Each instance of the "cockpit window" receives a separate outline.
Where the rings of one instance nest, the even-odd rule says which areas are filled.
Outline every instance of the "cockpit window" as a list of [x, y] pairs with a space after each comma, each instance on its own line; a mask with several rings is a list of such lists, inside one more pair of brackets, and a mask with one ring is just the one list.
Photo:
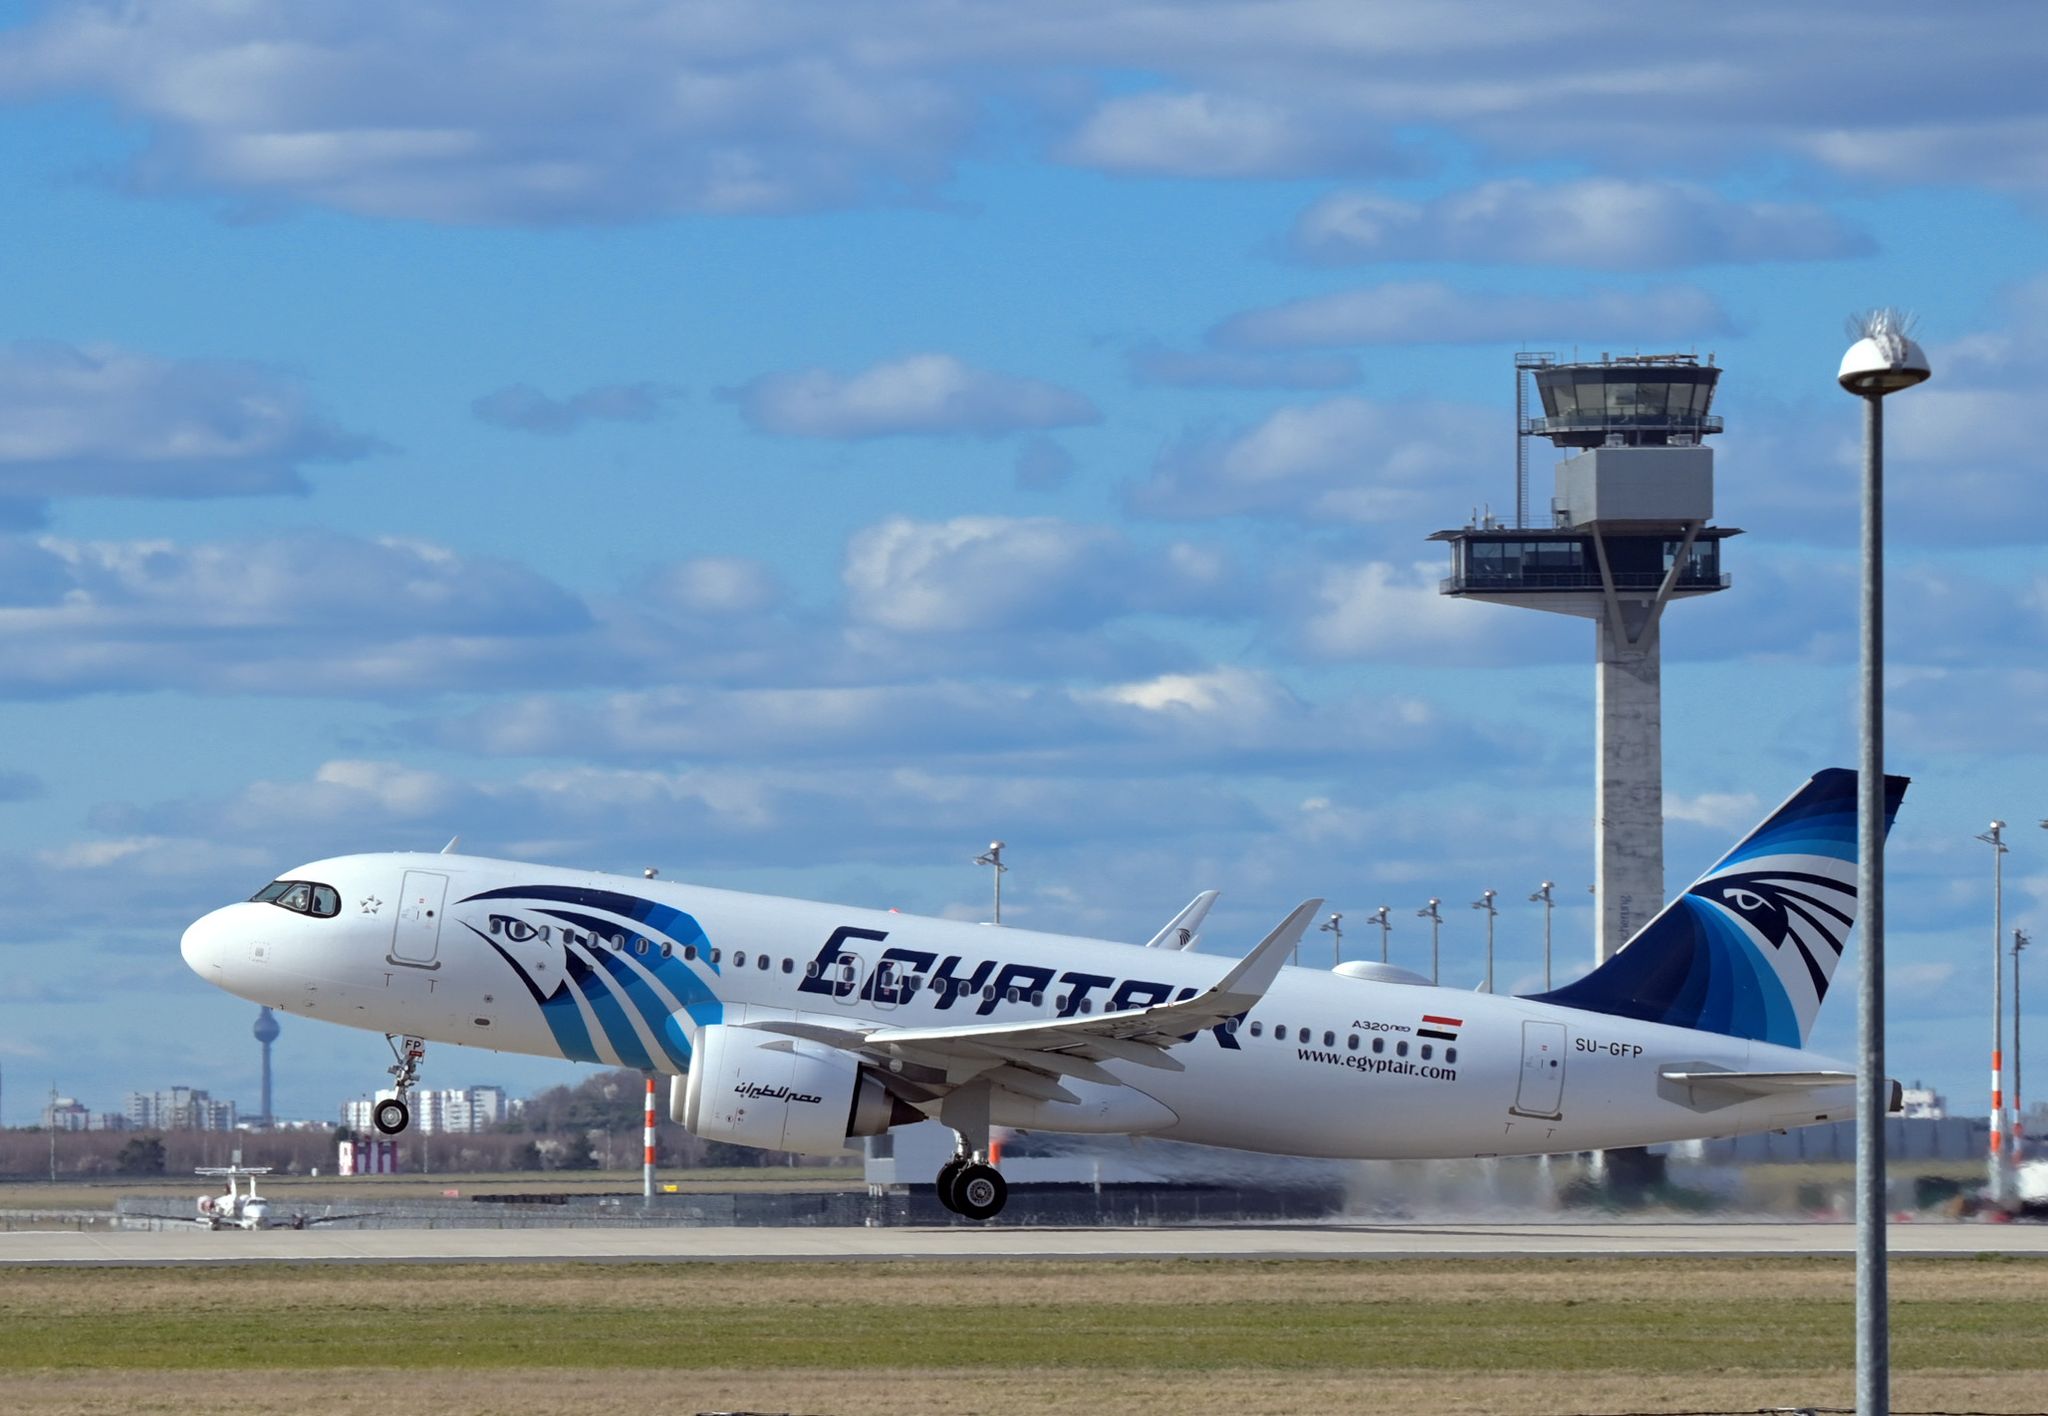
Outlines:
[[253, 902], [272, 903], [289, 910], [318, 917], [335, 917], [340, 911], [340, 897], [334, 887], [313, 882], [280, 880], [266, 886], [251, 897]]

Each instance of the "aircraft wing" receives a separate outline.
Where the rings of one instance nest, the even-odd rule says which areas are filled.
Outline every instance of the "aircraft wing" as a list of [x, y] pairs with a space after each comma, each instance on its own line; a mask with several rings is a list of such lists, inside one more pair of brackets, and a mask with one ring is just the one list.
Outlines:
[[334, 1215], [311, 1216], [305, 1215], [294, 1215], [291, 1219], [270, 1221], [268, 1228], [280, 1228], [303, 1229], [322, 1224], [356, 1219], [377, 1217], [379, 1212], [363, 1212]]
[[926, 1101], [977, 1078], [1033, 1098], [1062, 1101], [1079, 1100], [1057, 1082], [1063, 1077], [1120, 1086], [1123, 1080], [1100, 1064], [1119, 1060], [1170, 1072], [1185, 1069], [1169, 1051], [1202, 1031], [1244, 1014], [1261, 1000], [1324, 901], [1306, 900], [1215, 984], [1192, 998], [1121, 1011], [1004, 1023], [912, 1028], [877, 1025], [842, 1027], [794, 1021], [764, 1020], [743, 1025], [855, 1051], [877, 1061], [915, 1064], [937, 1074], [924, 1081], [907, 1078]]
[[1221, 892], [1212, 889], [1201, 893], [1148, 942], [1147, 948], [1167, 948], [1184, 951], [1192, 948], [1198, 935], [1201, 924]]

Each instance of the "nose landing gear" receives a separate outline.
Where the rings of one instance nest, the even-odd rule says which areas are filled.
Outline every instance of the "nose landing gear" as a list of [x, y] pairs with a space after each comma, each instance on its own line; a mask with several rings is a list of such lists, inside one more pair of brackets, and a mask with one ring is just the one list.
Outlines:
[[380, 1100], [373, 1109], [372, 1118], [374, 1126], [382, 1134], [395, 1135], [406, 1130], [410, 1122], [410, 1108], [406, 1099], [415, 1086], [419, 1067], [424, 1055], [425, 1039], [413, 1036], [399, 1036], [386, 1034], [387, 1041], [397, 1062], [387, 1070], [393, 1078], [397, 1097]]

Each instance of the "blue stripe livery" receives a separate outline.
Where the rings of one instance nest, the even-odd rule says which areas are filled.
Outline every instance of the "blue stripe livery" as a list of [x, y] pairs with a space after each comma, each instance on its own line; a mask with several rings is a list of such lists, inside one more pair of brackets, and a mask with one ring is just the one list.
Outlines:
[[[690, 1031], [648, 979], [657, 979], [694, 1025], [720, 1022], [724, 1007], [697, 969], [682, 957], [684, 946], [694, 946], [697, 961], [716, 975], [705, 933], [694, 917], [667, 905], [616, 892], [585, 888], [538, 885], [497, 889], [470, 896], [463, 903], [498, 900], [526, 904], [543, 901], [580, 906], [632, 921], [657, 947], [665, 941], [674, 946], [667, 958], [654, 949], [644, 954], [605, 947], [621, 933], [616, 921], [570, 909], [538, 909], [567, 926], [561, 938], [566, 977], [547, 995], [503, 947], [470, 926], [503, 957], [525, 983], [563, 1055], [579, 1061], [601, 1061], [577, 1003], [580, 996], [623, 1065], [639, 1070], [687, 1071], [691, 1056]], [[657, 1067], [627, 1009], [638, 1013], [668, 1065]]]
[[[1842, 768], [1821, 771], [1613, 956], [1582, 979], [1534, 997], [1534, 1001], [1796, 1047], [1804, 1045], [1856, 914], [1857, 773]], [[1884, 828], [1888, 834], [1909, 779], [1886, 777]]]

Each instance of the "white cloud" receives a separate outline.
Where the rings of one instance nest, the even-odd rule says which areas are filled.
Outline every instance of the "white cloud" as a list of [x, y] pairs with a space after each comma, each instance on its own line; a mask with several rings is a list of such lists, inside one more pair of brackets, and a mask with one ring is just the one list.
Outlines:
[[1019, 449], [1013, 471], [1015, 485], [1021, 490], [1036, 492], [1056, 491], [1068, 482], [1076, 464], [1072, 454], [1051, 439], [1041, 435], [1027, 439]]
[[1315, 296], [1228, 317], [1210, 335], [1221, 346], [1254, 349], [1305, 348], [1376, 344], [1515, 342], [1553, 342], [1560, 337], [1687, 343], [1702, 336], [1731, 332], [1732, 324], [1711, 295], [1693, 286], [1667, 285], [1640, 290], [1598, 289], [1580, 295], [1558, 296], [1457, 290], [1439, 282], [1397, 282]]
[[1752, 793], [1726, 793], [1706, 792], [1693, 795], [1667, 794], [1664, 799], [1664, 815], [1667, 820], [1680, 821], [1737, 833], [1761, 820], [1762, 810], [1758, 798]]
[[[1390, 13], [1337, 3], [1156, 5], [1145, 0], [1053, 0], [1007, 8], [912, 0], [800, 9], [626, 0], [596, 10], [559, 0], [504, 0], [483, 28], [449, 0], [419, 0], [367, 27], [335, 0], [186, 0], [121, 6], [59, 0], [0, 37], [0, 95], [101, 99], [147, 134], [127, 180], [135, 190], [230, 192], [257, 206], [307, 202], [375, 216], [446, 222], [548, 223], [635, 220], [682, 212], [752, 213], [928, 198], [969, 144], [1022, 109], [1051, 129], [1054, 150], [1113, 171], [1247, 177], [1355, 172], [1412, 135], [1447, 135], [1466, 148], [1636, 171], [1676, 165], [1704, 173], [1789, 154], [1892, 183], [1976, 181], [2037, 193], [2048, 183], [2040, 87], [2027, 44], [2035, 12], [2016, 0], [1979, 6], [1966, 26], [1938, 8], [1870, 13], [1836, 0], [1791, 9], [1749, 0], [1661, 15], [1655, 25], [1617, 26], [1606, 6], [1573, 0], [1535, 11], [1509, 0]], [[1072, 98], [1085, 88], [1122, 90], [1091, 103]]]
[[680, 390], [665, 385], [644, 382], [593, 387], [557, 400], [524, 383], [501, 388], [472, 401], [471, 411], [479, 420], [506, 428], [546, 435], [565, 435], [587, 421], [646, 422], [662, 416], [668, 403], [680, 396]]
[[784, 592], [771, 569], [760, 562], [740, 557], [702, 557], [674, 563], [661, 569], [639, 592], [641, 596], [689, 616], [727, 618], [760, 615], [775, 608], [784, 600]]
[[1519, 634], [1511, 614], [1496, 607], [1475, 606], [1439, 592], [1442, 563], [1393, 564], [1371, 560], [1358, 565], [1324, 566], [1308, 580], [1294, 633], [1302, 648], [1313, 657], [1336, 660], [1470, 663], [1513, 647], [1517, 661], [1527, 662], [1540, 648], [1526, 624]]
[[0, 346], [0, 504], [85, 496], [192, 498], [303, 492], [306, 464], [360, 458], [377, 447], [373, 440], [342, 432], [314, 412], [305, 393], [295, 382], [254, 364], [213, 360], [166, 360], [109, 345], [38, 342]]
[[0, 581], [0, 696], [33, 696], [172, 686], [201, 691], [381, 696], [418, 693], [527, 671], [535, 638], [566, 638], [575, 646], [592, 627], [584, 602], [524, 568], [417, 542], [308, 533], [266, 540], [182, 545], [165, 540], [91, 541], [45, 536], [34, 543], [43, 570], [22, 595]]
[[111, 11], [86, 3], [58, 7], [0, 41], [0, 94], [99, 93], [154, 127], [155, 142], [137, 159], [131, 181], [144, 189], [217, 189], [368, 214], [443, 222], [604, 222], [683, 212], [759, 214], [859, 201], [930, 188], [968, 128], [972, 95], [909, 62], [899, 46], [874, 41], [892, 27], [822, 10], [801, 18], [709, 5], [612, 4], [601, 11], [545, 0], [506, 0], [481, 28], [463, 7], [429, 2], [392, 11], [367, 28], [346, 5], [200, 0]]
[[898, 516], [858, 533], [850, 540], [843, 575], [850, 619], [907, 635], [955, 635], [1038, 627], [1084, 627], [1138, 611], [1221, 607], [1229, 565], [1212, 553], [1184, 545], [1151, 555], [1136, 549], [1116, 530], [1049, 518], [962, 517], [943, 522], [921, 522]]
[[1067, 142], [1063, 155], [1071, 162], [1113, 171], [1202, 178], [1280, 177], [1394, 167], [1385, 144], [1370, 132], [1331, 116], [1256, 98], [1209, 92], [1151, 92], [1105, 99], [1088, 115]]
[[820, 369], [766, 375], [728, 393], [751, 424], [764, 431], [787, 436], [850, 439], [895, 435], [971, 434], [989, 436], [1030, 429], [1046, 429], [1098, 422], [1101, 414], [1081, 395], [1040, 380], [976, 369], [947, 354], [925, 353], [878, 364], [851, 376]]
[[1361, 376], [1357, 361], [1349, 355], [1306, 353], [1258, 353], [1214, 350], [1178, 351], [1154, 345], [1132, 351], [1128, 359], [1132, 376], [1138, 383], [1203, 388], [1288, 389], [1331, 389], [1355, 384]]
[[1202, 430], [1180, 440], [1164, 450], [1147, 480], [1131, 488], [1126, 497], [1134, 512], [1167, 519], [1201, 519], [1229, 515], [1284, 516], [1310, 522], [1427, 524], [1455, 511], [1456, 489], [1478, 468], [1496, 460], [1499, 438], [1490, 415], [1465, 406], [1425, 402], [1396, 405], [1346, 395], [1314, 404], [1282, 407], [1249, 428]]
[[1587, 178], [1552, 185], [1519, 179], [1493, 182], [1417, 203], [1362, 190], [1333, 193], [1310, 206], [1295, 223], [1291, 245], [1302, 257], [1319, 262], [1452, 261], [1617, 270], [1658, 270], [1708, 264], [1825, 259], [1869, 254], [1873, 244], [1816, 205], [1736, 201], [1695, 184], [1618, 178]]

